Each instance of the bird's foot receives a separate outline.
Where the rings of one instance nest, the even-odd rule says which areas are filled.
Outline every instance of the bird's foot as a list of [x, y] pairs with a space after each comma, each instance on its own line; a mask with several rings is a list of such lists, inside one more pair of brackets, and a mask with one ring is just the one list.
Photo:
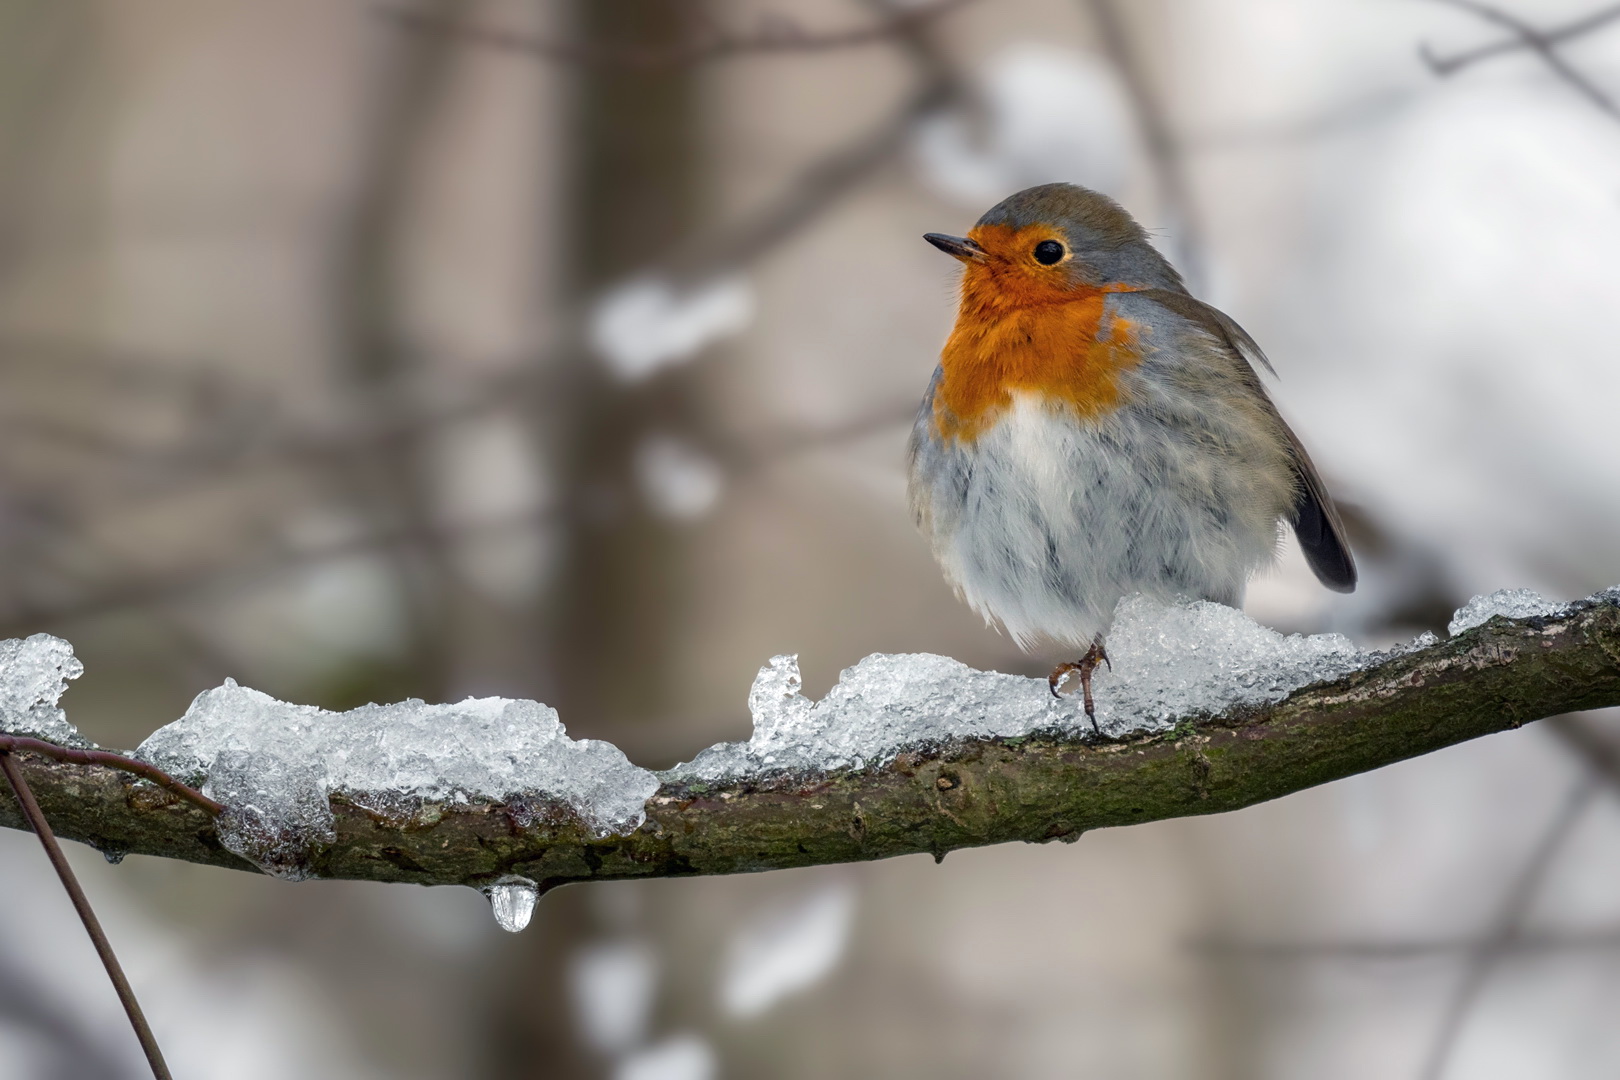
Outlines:
[[1087, 652], [1079, 661], [1062, 663], [1055, 667], [1049, 676], [1049, 689], [1055, 698], [1063, 698], [1062, 687], [1070, 675], [1078, 674], [1081, 685], [1085, 712], [1095, 731], [1100, 734], [1100, 728], [1096, 720], [1092, 684], [1093, 674], [1099, 663], [1106, 664], [1111, 672], [1112, 666], [1100, 636], [1095, 639]]

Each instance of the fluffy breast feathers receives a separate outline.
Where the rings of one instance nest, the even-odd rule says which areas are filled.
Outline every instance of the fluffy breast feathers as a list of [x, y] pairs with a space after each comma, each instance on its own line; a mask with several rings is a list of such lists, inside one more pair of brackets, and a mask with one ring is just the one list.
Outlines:
[[1083, 648], [1109, 625], [1116, 600], [1134, 591], [1165, 598], [1181, 594], [1239, 604], [1247, 576], [1274, 555], [1279, 520], [1290, 519], [1302, 491], [1290, 436], [1245, 361], [1203, 329], [1141, 293], [1097, 291], [1031, 320], [1018, 310], [999, 320], [957, 327], [913, 432], [911, 478], [912, 507], [949, 579], [974, 608], [1002, 624], [1022, 645], [1045, 636]]
[[1117, 408], [1121, 401], [1120, 374], [1141, 362], [1140, 328], [1109, 303], [1111, 296], [1124, 290], [1119, 285], [1075, 291], [1038, 302], [1008, 307], [999, 283], [978, 281], [971, 275], [964, 283], [962, 305], [955, 327], [942, 352], [939, 378], [933, 397], [934, 433], [938, 438], [973, 441], [1009, 409], [1019, 395], [1030, 394], [1071, 408], [1077, 417], [1094, 418]]

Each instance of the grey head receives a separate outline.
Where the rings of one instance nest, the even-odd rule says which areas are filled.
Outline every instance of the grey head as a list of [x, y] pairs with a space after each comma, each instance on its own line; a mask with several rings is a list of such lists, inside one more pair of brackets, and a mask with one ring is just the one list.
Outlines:
[[1049, 183], [1021, 190], [992, 207], [976, 223], [975, 232], [982, 228], [1000, 226], [1016, 232], [1032, 226], [1047, 226], [1061, 233], [1073, 255], [1069, 269], [1074, 278], [1093, 284], [1126, 283], [1185, 292], [1179, 273], [1151, 245], [1148, 234], [1121, 205], [1102, 193], [1069, 183]]

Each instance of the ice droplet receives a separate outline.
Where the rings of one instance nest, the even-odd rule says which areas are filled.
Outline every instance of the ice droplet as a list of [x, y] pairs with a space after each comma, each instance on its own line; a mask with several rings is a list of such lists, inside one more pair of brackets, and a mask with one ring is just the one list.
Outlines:
[[503, 930], [513, 933], [521, 932], [529, 923], [539, 895], [538, 887], [534, 881], [520, 876], [507, 876], [481, 890], [488, 899], [497, 922]]

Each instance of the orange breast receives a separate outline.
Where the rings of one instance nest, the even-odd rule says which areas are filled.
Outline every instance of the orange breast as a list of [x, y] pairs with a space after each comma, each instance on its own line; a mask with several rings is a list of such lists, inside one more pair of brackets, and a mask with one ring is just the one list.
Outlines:
[[991, 274], [975, 274], [971, 266], [965, 279], [960, 316], [941, 356], [942, 377], [934, 398], [934, 430], [939, 437], [973, 441], [1012, 406], [1016, 393], [1032, 392], [1085, 418], [1103, 415], [1120, 405], [1120, 374], [1140, 361], [1137, 327], [1130, 321], [1114, 316], [1103, 329], [1106, 294], [1129, 289], [1118, 285], [1089, 289], [1067, 289], [1059, 296], [1014, 299]]

